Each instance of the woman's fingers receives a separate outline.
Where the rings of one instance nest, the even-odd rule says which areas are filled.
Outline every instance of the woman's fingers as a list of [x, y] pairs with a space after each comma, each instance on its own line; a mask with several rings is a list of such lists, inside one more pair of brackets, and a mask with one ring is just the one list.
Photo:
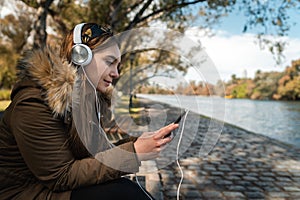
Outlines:
[[176, 129], [176, 127], [177, 129], [179, 125], [177, 124], [171, 123], [173, 124], [170, 124], [162, 128], [157, 131], [156, 130], [156, 134], [154, 134], [153, 138], [157, 140], [157, 139], [161, 139], [162, 138], [168, 134], [172, 131]]
[[139, 160], [147, 160], [156, 158], [167, 143], [168, 143], [173, 139], [170, 137], [164, 137], [179, 126], [178, 124], [174, 124], [172, 123], [162, 128], [155, 132], [146, 132], [141, 135], [134, 143], [134, 146], [138, 156]]
[[159, 147], [164, 145], [168, 143], [173, 139], [169, 137], [165, 137], [167, 138], [159, 139], [158, 139], [156, 143], [156, 147]]

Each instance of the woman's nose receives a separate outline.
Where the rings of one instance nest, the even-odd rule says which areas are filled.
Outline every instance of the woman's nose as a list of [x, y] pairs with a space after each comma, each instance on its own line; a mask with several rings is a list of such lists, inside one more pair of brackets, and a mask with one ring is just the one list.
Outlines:
[[111, 69], [110, 74], [111, 77], [115, 79], [119, 77], [119, 72], [117, 67], [113, 67], [115, 68]]

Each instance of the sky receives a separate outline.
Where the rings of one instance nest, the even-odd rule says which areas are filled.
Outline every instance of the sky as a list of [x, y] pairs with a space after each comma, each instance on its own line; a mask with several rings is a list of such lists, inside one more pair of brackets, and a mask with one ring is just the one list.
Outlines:
[[[246, 77], [253, 78], [257, 70], [266, 71], [283, 71], [286, 67], [291, 65], [292, 60], [300, 59], [300, 23], [299, 23], [292, 27], [288, 35], [285, 39], [288, 43], [287, 49], [284, 52], [285, 59], [281, 65], [277, 66], [272, 54], [267, 50], [260, 49], [258, 44], [256, 43], [255, 34], [250, 32], [242, 34], [243, 27], [245, 20], [244, 16], [234, 13], [227, 16], [229, 17], [222, 18], [221, 23], [215, 26], [213, 30], [216, 34], [212, 37], [204, 36], [200, 33], [197, 26], [190, 27], [187, 31], [187, 35], [201, 43], [219, 73], [221, 79], [227, 81], [231, 79], [232, 74], [234, 74], [238, 77]], [[195, 75], [195, 71], [190, 70], [185, 79], [193, 80], [198, 78]], [[296, 13], [292, 13], [291, 19], [300, 19], [300, 14]]]

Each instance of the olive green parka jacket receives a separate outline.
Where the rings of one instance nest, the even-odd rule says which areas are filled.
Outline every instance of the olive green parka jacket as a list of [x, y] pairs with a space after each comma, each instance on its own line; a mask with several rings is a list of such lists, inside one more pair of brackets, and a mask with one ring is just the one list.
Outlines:
[[121, 155], [114, 148], [103, 152], [99, 152], [96, 156], [104, 157], [108, 156], [114, 158], [116, 167], [114, 169], [103, 164], [93, 157], [89, 156], [84, 156], [87, 150], [83, 147], [74, 146], [74, 141], [70, 141], [70, 135], [77, 134], [76, 129], [72, 121], [71, 114], [66, 111], [70, 110], [71, 95], [74, 82], [77, 75], [75, 68], [66, 62], [62, 61], [56, 53], [48, 48], [33, 51], [25, 57], [18, 66], [19, 72], [19, 79], [14, 88], [11, 95], [11, 103], [4, 113], [0, 123], [0, 199], [69, 199], [72, 190], [81, 187], [97, 184], [117, 178], [129, 173], [134, 173], [138, 171], [140, 164], [135, 153], [133, 141], [128, 140], [120, 143], [118, 147], [132, 153]]

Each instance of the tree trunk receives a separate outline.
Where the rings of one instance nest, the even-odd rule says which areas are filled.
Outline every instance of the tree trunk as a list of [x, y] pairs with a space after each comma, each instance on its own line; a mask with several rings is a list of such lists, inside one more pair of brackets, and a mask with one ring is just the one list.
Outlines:
[[37, 12], [37, 19], [35, 23], [34, 24], [34, 39], [33, 48], [38, 48], [46, 46], [47, 40], [47, 34], [46, 30], [47, 24], [47, 19], [48, 11], [50, 6], [54, 0], [38, 0], [39, 6]]

